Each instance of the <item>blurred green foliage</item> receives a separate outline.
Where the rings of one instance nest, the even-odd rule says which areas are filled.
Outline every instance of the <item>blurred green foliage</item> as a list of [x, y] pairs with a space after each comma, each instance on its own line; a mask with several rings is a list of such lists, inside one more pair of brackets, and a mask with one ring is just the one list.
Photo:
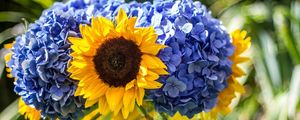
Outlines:
[[[258, 119], [265, 119], [269, 120], [278, 119], [282, 120], [291, 119], [300, 119], [299, 90], [300, 92], [300, 4], [300, 0], [199, 0], [204, 4], [212, 11], [212, 15], [220, 19], [228, 30], [231, 31], [238, 28], [247, 30], [252, 38], [252, 48], [248, 55], [252, 58], [252, 65], [243, 65], [250, 69], [248, 76], [240, 80], [244, 83], [248, 93], [241, 96], [232, 106], [235, 106], [233, 112], [227, 116], [220, 116], [220, 119], [226, 119], [230, 120], [237, 119], [247, 120]], [[39, 17], [42, 11], [53, 4], [54, 0], [0, 0], [0, 49], [6, 43], [12, 42], [14, 37], [22, 32], [26, 26], [27, 22], [32, 22]], [[0, 92], [1, 96], [0, 103], [0, 111], [4, 110], [0, 115], [4, 114], [8, 114], [15, 108], [17, 103], [12, 101], [18, 98], [13, 91], [13, 80], [6, 77], [4, 67], [4, 62], [3, 57], [5, 50], [0, 50], [0, 73], [1, 77], [0, 84]]]
[[242, 96], [239, 103], [231, 114], [225, 117], [224, 119], [241, 119], [245, 120], [252, 119], [264, 119], [271, 120], [278, 119], [282, 120], [291, 119], [300, 119], [299, 112], [299, 100], [300, 78], [299, 68], [300, 54], [300, 1], [294, 0], [281, 0], [276, 1], [272, 0], [231, 0], [232, 4], [228, 8], [225, 4], [225, 7], [215, 8], [218, 1], [215, 2], [211, 7], [214, 15], [220, 18], [228, 29], [230, 31], [236, 28], [239, 28], [247, 30], [252, 38], [252, 48], [250, 55], [253, 59], [253, 69], [249, 71], [249, 75], [244, 82], [247, 92], [246, 94]]

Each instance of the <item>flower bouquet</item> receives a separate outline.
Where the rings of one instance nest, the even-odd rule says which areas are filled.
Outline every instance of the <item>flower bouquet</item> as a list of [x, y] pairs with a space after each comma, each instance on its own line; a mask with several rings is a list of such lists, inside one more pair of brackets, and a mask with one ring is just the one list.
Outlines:
[[236, 92], [245, 93], [244, 87], [236, 80], [245, 74], [238, 64], [249, 60], [240, 55], [250, 47], [250, 40], [245, 31], [236, 30], [229, 34], [219, 20], [211, 16], [210, 12], [204, 5], [197, 1], [185, 0], [178, 1], [168, 0], [155, 0], [151, 2], [138, 3], [134, 1], [127, 3], [123, 1], [115, 0], [71, 0], [66, 3], [56, 3], [50, 8], [44, 11], [38, 20], [30, 24], [25, 33], [17, 37], [14, 43], [5, 46], [10, 52], [5, 56], [10, 77], [14, 78], [15, 92], [20, 95], [19, 112], [24, 115], [26, 119], [34, 120], [41, 119], [110, 119], [177, 119], [216, 119], [218, 114], [226, 114], [230, 112], [230, 104]]

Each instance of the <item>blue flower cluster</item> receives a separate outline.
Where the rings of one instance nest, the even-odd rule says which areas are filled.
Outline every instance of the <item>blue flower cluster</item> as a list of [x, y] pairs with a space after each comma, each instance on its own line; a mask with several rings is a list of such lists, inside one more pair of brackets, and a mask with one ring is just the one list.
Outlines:
[[85, 16], [86, 7], [91, 3], [86, 3], [82, 0], [77, 0], [75, 1], [71, 1], [65, 4], [61, 3], [56, 3], [49, 9], [43, 12], [40, 18], [32, 24], [30, 24], [29, 29], [22, 35], [17, 37], [14, 45], [12, 49], [13, 53], [11, 59], [8, 63], [8, 65], [12, 70], [12, 75], [16, 78], [15, 85], [15, 92], [20, 95], [25, 103], [41, 111], [42, 117], [46, 117], [64, 119], [76, 119], [82, 116], [82, 111], [84, 108], [83, 104], [84, 102], [82, 98], [73, 96], [78, 84], [69, 78], [69, 74], [66, 70], [68, 66], [68, 63], [71, 58], [69, 54], [71, 51], [69, 42], [67, 40], [67, 36], [80, 36], [79, 28], [79, 24], [84, 23], [89, 23], [89, 20]]
[[85, 0], [72, 0], [66, 4], [58, 3], [48, 10], [44, 11], [41, 17], [35, 23], [30, 25], [28, 30], [24, 35], [17, 37], [16, 42], [12, 48], [13, 54], [11, 60], [8, 64], [12, 71], [13, 76], [16, 77], [15, 88], [15, 92], [22, 96], [25, 103], [33, 106], [42, 112], [42, 115], [60, 119], [78, 118], [83, 109], [83, 102], [82, 98], [73, 96], [77, 83], [69, 78], [69, 74], [66, 70], [71, 59], [70, 54], [70, 45], [66, 38], [69, 36], [81, 36], [79, 29], [79, 24], [89, 24], [91, 20], [92, 16], [103, 16], [113, 20], [120, 8], [124, 9], [128, 15], [137, 17], [136, 27], [146, 27], [153, 26], [156, 32], [159, 36], [157, 42], [168, 46], [159, 53], [159, 56], [167, 66], [170, 75], [166, 76], [160, 76], [159, 81], [164, 84], [161, 89], [147, 91], [146, 98], [153, 100], [155, 107], [158, 112], [165, 112], [172, 116], [178, 111], [182, 114], [190, 118], [194, 115], [202, 111], [209, 111], [216, 105], [218, 95], [227, 85], [226, 79], [231, 73], [231, 62], [228, 57], [233, 53], [233, 46], [231, 45], [229, 36], [220, 22], [216, 19], [212, 17], [206, 7], [199, 2], [194, 2], [190, 0], [175, 1], [171, 0], [156, 0], [152, 3], [148, 2], [142, 3], [133, 2], [127, 3], [121, 0], [92, 0], [88, 2]]
[[153, 100], [157, 111], [167, 113], [172, 116], [178, 111], [183, 115], [185, 115], [191, 118], [196, 114], [203, 111], [210, 111], [216, 104], [218, 95], [227, 85], [227, 79], [231, 73], [231, 66], [232, 62], [229, 60], [229, 56], [232, 55], [234, 49], [230, 41], [229, 35], [225, 30], [220, 21], [212, 17], [206, 7], [199, 2], [194, 2], [190, 0], [175, 1], [169, 0], [168, 1], [156, 0], [151, 7], [148, 8], [148, 12], [143, 9], [143, 12], [148, 13], [141, 17], [144, 21], [140, 21], [140, 25], [151, 25], [155, 27], [155, 29], [159, 36], [157, 42], [169, 46], [160, 52], [159, 56], [167, 66], [170, 74], [169, 76], [162, 76], [159, 80], [163, 85], [161, 89], [156, 90], [152, 90], [147, 94], [147, 98]]

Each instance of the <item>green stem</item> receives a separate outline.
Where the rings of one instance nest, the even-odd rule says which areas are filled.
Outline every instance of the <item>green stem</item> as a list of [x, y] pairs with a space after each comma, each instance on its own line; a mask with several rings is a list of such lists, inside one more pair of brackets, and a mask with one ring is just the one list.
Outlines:
[[159, 113], [161, 116], [163, 120], [168, 120], [168, 117], [164, 114], [166, 113]]
[[147, 120], [153, 120], [153, 116], [152, 118], [149, 114], [148, 115], [145, 109], [141, 106], [139, 106], [136, 102], [135, 104], [137, 107], [143, 114]]

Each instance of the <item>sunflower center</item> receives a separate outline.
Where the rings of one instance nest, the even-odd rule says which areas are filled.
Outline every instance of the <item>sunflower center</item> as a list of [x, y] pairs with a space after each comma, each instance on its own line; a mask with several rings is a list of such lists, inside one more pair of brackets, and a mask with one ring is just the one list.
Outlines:
[[116, 38], [105, 41], [97, 50], [97, 54], [94, 56], [93, 61], [95, 65], [95, 67], [100, 79], [104, 82], [111, 86], [117, 87], [122, 86], [127, 86], [125, 85], [134, 79], [135, 79], [139, 71], [139, 68], [142, 54], [139, 48], [133, 41], [120, 37], [121, 38]]
[[111, 68], [115, 70], [119, 70], [123, 68], [125, 64], [126, 60], [125, 62], [125, 55], [122, 55], [124, 54], [117, 52], [119, 53], [114, 53], [109, 57], [108, 61]]

